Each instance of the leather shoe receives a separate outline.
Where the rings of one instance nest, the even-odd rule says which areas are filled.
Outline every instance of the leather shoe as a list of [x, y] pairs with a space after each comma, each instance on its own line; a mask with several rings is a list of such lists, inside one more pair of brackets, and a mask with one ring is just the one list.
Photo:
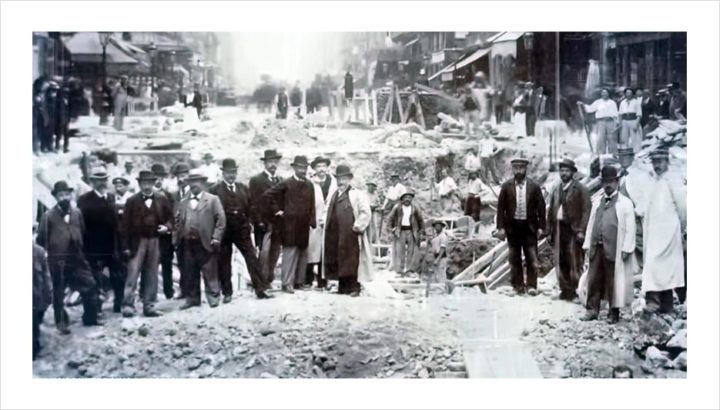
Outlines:
[[62, 324], [57, 326], [58, 332], [63, 335], [69, 335], [71, 332], [67, 324]]
[[351, 297], [359, 297], [360, 293], [359, 291], [354, 291], [348, 295]]
[[258, 299], [269, 299], [274, 298], [274, 296], [264, 291], [257, 293], [257, 295], [256, 295]]
[[586, 312], [584, 316], [579, 319], [582, 321], [590, 321], [597, 320], [598, 318], [598, 314], [594, 312]]
[[104, 322], [102, 320], [98, 319], [94, 320], [96, 321], [85, 322], [84, 320], [83, 325], [87, 327], [91, 327], [95, 326], [100, 327], [104, 326]]
[[163, 315], [158, 311], [153, 309], [154, 310], [149, 310], [144, 312], [144, 316], [147, 317], [159, 317]]
[[287, 286], [283, 286], [282, 288], [282, 292], [290, 294], [294, 294], [295, 293], [293, 289], [291, 287]]
[[197, 307], [200, 306], [200, 303], [195, 303], [187, 301], [180, 307], [180, 310], [185, 310], [193, 307]]
[[619, 322], [620, 314], [619, 309], [615, 308], [612, 308], [609, 313], [607, 323], [611, 324], [615, 324]]
[[211, 308], [215, 308], [219, 306], [219, 302], [215, 301], [217, 302], [208, 302], [209, 307]]
[[536, 289], [532, 288], [530, 288], [527, 292], [528, 295], [531, 296], [537, 296], [538, 293]]
[[232, 296], [230, 295], [225, 295], [222, 300], [223, 304], [226, 304], [231, 302], [232, 300]]
[[126, 318], [131, 318], [135, 316], [135, 312], [131, 310], [127, 309], [122, 311], [122, 316]]

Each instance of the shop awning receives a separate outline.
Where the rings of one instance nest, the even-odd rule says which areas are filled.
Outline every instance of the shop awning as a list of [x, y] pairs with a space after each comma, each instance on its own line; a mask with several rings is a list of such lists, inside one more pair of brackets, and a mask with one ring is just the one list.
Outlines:
[[[65, 46], [72, 56], [73, 62], [88, 63], [102, 63], [103, 49], [98, 32], [78, 32], [65, 41]], [[138, 60], [132, 57], [111, 41], [106, 48], [106, 60], [108, 64], [137, 64]]]
[[524, 34], [524, 32], [502, 32], [492, 37], [487, 41], [493, 43], [497, 43], [509, 41], [516, 41], [521, 38]]
[[437, 77], [445, 73], [450, 73], [462, 68], [476, 61], [489, 53], [491, 49], [488, 48], [484, 49], [479, 49], [471, 54], [460, 59], [452, 63], [436, 73], [428, 79], [428, 81], [432, 80]]
[[408, 47], [413, 45], [414, 44], [419, 41], [419, 38], [416, 37], [416, 38], [410, 41], [404, 45], [404, 47]]

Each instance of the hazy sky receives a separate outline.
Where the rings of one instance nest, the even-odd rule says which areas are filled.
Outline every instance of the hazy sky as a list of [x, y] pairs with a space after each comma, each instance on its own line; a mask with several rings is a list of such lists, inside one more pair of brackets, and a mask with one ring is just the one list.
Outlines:
[[258, 84], [261, 74], [269, 74], [273, 77], [293, 83], [298, 80], [303, 84], [307, 85], [314, 77], [316, 73], [329, 73], [341, 69], [342, 62], [339, 54], [341, 49], [342, 33], [282, 32], [258, 33], [246, 32], [244, 33], [232, 33], [232, 49], [234, 53], [234, 72], [237, 85], [244, 88], [251, 88]]

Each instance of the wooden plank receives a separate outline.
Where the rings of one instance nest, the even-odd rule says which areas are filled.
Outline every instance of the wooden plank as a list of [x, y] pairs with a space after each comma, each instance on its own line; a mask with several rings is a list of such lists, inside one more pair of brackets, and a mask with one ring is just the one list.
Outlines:
[[381, 124], [385, 124], [391, 122], [392, 116], [392, 111], [393, 103], [394, 99], [392, 93], [390, 93], [385, 108], [381, 122]]
[[128, 151], [116, 151], [116, 155], [191, 155], [191, 151], [185, 150], [132, 150]]
[[375, 90], [372, 90], [371, 94], [372, 100], [372, 113], [373, 125], [376, 126], [378, 125], [378, 115], [377, 98], [377, 94]]
[[398, 110], [400, 118], [400, 123], [403, 124], [405, 123], [405, 117], [401, 100], [399, 90], [396, 86], [395, 88], [395, 97], [397, 101]]

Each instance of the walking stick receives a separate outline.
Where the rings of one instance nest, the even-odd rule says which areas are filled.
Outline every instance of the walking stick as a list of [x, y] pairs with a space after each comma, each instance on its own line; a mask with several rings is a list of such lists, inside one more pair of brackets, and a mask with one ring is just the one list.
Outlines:
[[585, 130], [587, 139], [590, 149], [592, 155], [595, 156], [595, 153], [592, 144], [591, 140], [589, 127], [586, 121], [584, 109], [579, 105], [578, 104], [578, 109], [583, 126]]

